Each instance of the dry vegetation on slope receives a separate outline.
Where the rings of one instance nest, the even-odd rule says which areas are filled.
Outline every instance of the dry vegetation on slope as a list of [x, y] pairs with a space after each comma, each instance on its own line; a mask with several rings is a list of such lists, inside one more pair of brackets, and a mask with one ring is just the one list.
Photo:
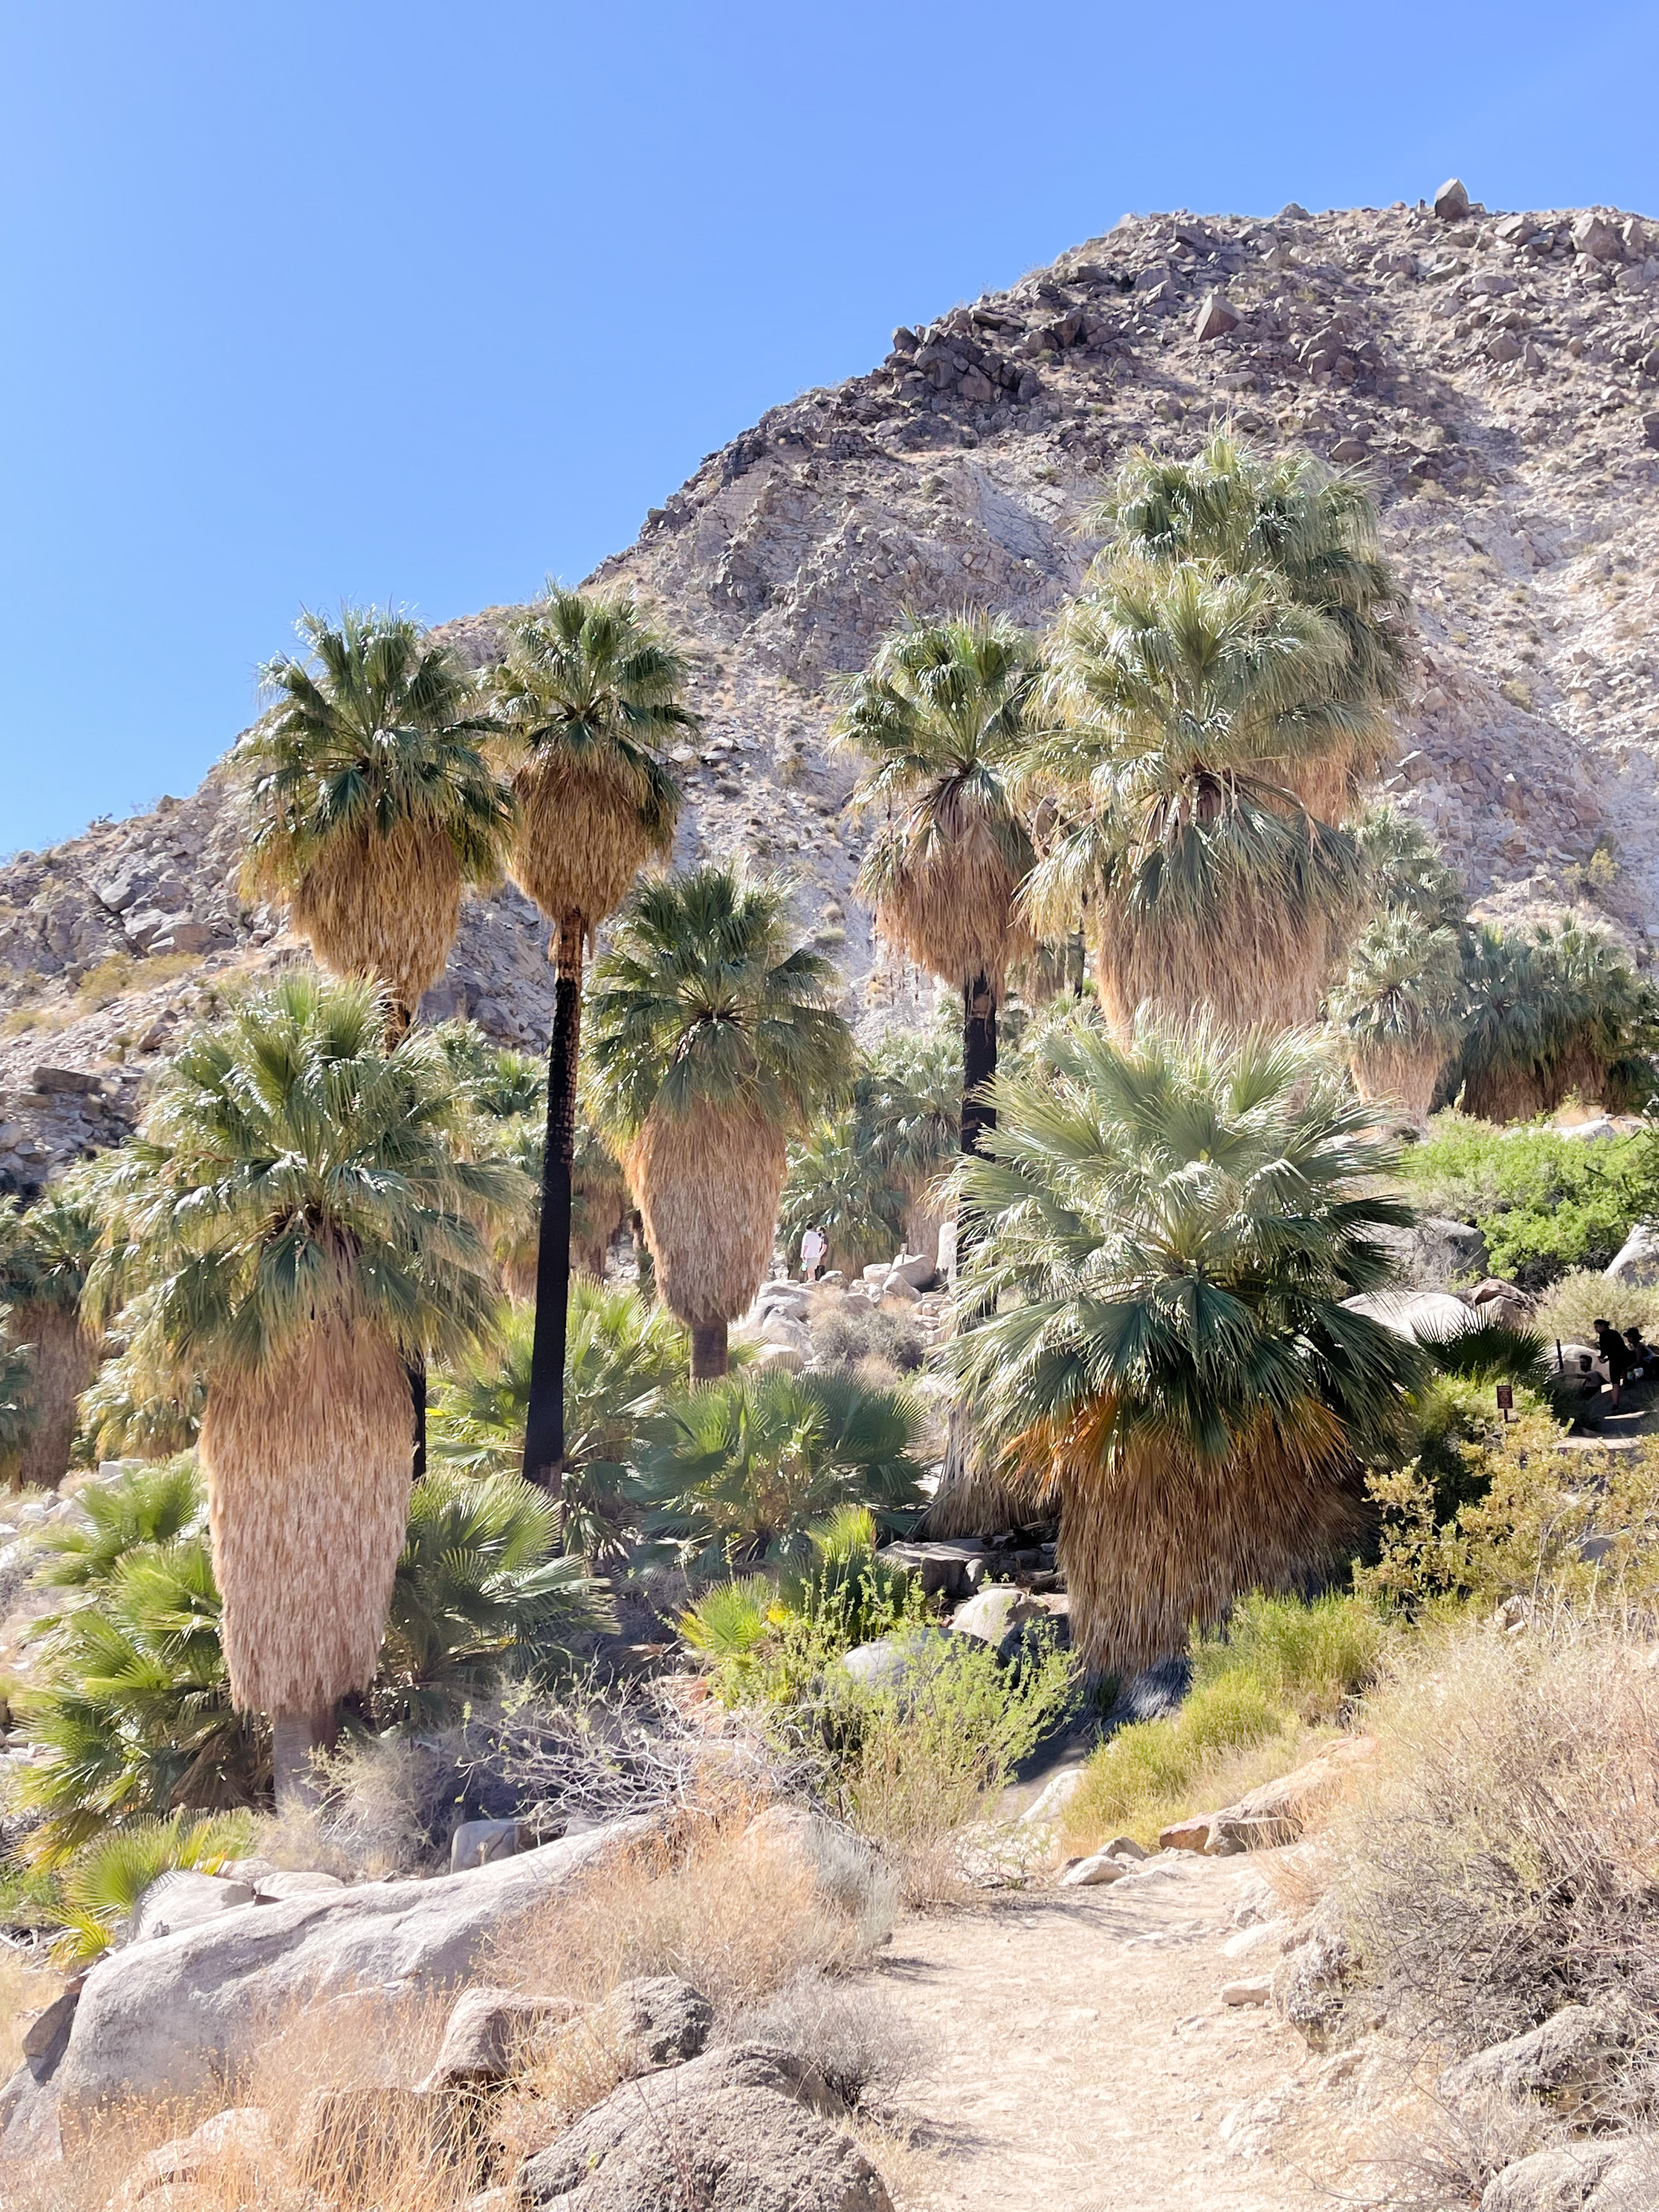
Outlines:
[[[1040, 627], [1079, 581], [1091, 550], [1084, 521], [1103, 475], [1140, 441], [1188, 450], [1217, 415], [1366, 472], [1380, 495], [1386, 546], [1414, 596], [1422, 649], [1393, 783], [1492, 914], [1584, 906], [1633, 938], [1659, 921], [1655, 764], [1659, 741], [1647, 646], [1659, 558], [1659, 232], [1622, 215], [1437, 217], [1401, 206], [1256, 220], [1159, 216], [1127, 221], [1011, 287], [908, 332], [873, 374], [781, 405], [701, 466], [596, 580], [644, 591], [690, 646], [702, 732], [677, 760], [690, 792], [679, 856], [740, 848], [799, 879], [801, 902], [869, 1023], [924, 1019], [933, 987], [881, 953], [850, 891], [858, 832], [842, 812], [853, 772], [826, 748], [831, 687], [901, 616], [988, 605]], [[235, 891], [235, 825], [218, 774], [195, 796], [9, 863], [0, 881], [0, 1188], [35, 1188], [57, 1161], [130, 1121], [138, 1075], [166, 1048], [170, 1009], [193, 1009], [238, 971], [281, 957], [286, 940]], [[510, 1042], [540, 1042], [552, 1003], [542, 923], [510, 890], [471, 908], [432, 1011], [463, 1008]], [[481, 660], [496, 648], [489, 611], [448, 626]], [[102, 963], [137, 954], [114, 994], [83, 988]], [[86, 1076], [92, 1088], [37, 1088], [38, 1067]], [[158, 976], [157, 953], [188, 971]]]

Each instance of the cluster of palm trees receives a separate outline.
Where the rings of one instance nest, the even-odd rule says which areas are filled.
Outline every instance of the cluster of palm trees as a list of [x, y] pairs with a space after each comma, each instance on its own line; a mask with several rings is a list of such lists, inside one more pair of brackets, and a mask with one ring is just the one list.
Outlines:
[[[1421, 1112], [1461, 1051], [1471, 1096], [1513, 1048], [1540, 1087], [1613, 1057], [1631, 1018], [1594, 939], [1531, 948], [1577, 1012], [1517, 1048], [1516, 948], [1466, 930], [1460, 892], [1419, 836], [1359, 806], [1403, 679], [1406, 611], [1364, 493], [1304, 456], [1267, 458], [1220, 432], [1190, 461], [1133, 457], [1098, 517], [1106, 548], [1046, 640], [987, 613], [902, 627], [844, 689], [837, 733], [865, 763], [853, 803], [871, 825], [859, 884], [886, 934], [959, 998], [959, 1035], [856, 1054], [829, 962], [796, 938], [784, 890], [721, 861], [639, 878], [672, 855], [680, 801], [667, 745], [692, 727], [686, 657], [629, 598], [548, 589], [482, 673], [403, 615], [353, 611], [301, 625], [307, 652], [267, 669], [270, 708], [246, 746], [249, 892], [281, 902], [330, 981], [289, 980], [190, 1041], [158, 1089], [139, 1139], [96, 1171], [89, 1234], [63, 1239], [74, 1358], [91, 1368], [99, 1331], [118, 1352], [95, 1391], [111, 1436], [198, 1427], [233, 1700], [272, 1717], [279, 1778], [297, 1776], [342, 1696], [370, 1680], [427, 1443], [427, 1376], [437, 1369], [443, 1451], [499, 1469], [521, 1420], [523, 1476], [553, 1499], [570, 1547], [598, 1559], [619, 1542], [617, 1404], [647, 1401], [682, 1355], [708, 1402], [681, 1409], [684, 1448], [744, 1458], [758, 1402], [726, 1388], [728, 1328], [769, 1272], [775, 1237], [818, 1222], [842, 1265], [957, 1212], [959, 1397], [933, 1524], [945, 1532], [1058, 1499], [1079, 1642], [1103, 1667], [1152, 1656], [1251, 1583], [1291, 1579], [1347, 1540], [1365, 1460], [1385, 1448], [1405, 1355], [1341, 1303], [1382, 1280], [1389, 1100]], [[546, 917], [556, 992], [546, 1071], [413, 1023], [453, 945], [464, 894], [507, 872]], [[673, 1335], [604, 1312], [598, 1288], [571, 1289], [573, 1253], [598, 1273], [611, 1233], [630, 1217]], [[1072, 1017], [1035, 1026], [1013, 1073], [999, 1073], [999, 1012], [1071, 973]], [[0, 1293], [45, 1341], [56, 1295], [15, 1270]], [[1340, 1034], [1361, 1101], [1308, 1036], [1323, 1012]], [[772, 1426], [828, 1419], [779, 1382]], [[683, 1513], [685, 1542], [720, 1525], [709, 1502]], [[17, 1382], [0, 1369], [0, 1446]], [[502, 1285], [535, 1304], [500, 1318]]]

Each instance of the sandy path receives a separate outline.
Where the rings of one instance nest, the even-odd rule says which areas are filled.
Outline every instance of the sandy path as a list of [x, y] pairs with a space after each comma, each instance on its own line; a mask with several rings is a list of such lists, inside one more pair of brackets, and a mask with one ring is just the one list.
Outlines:
[[903, 2100], [939, 2160], [937, 2182], [921, 2202], [939, 2212], [1278, 2212], [1307, 2200], [1309, 2175], [1271, 2141], [1291, 2075], [1307, 2073], [1308, 2049], [1270, 2008], [1224, 2007], [1218, 1995], [1224, 1982], [1272, 1972], [1277, 1945], [1228, 1958], [1236, 1906], [1263, 1896], [1260, 1861], [1170, 1855], [1133, 1880], [1103, 1889], [1047, 1892], [977, 1912], [906, 1921], [897, 1930], [878, 1977], [894, 2003], [928, 2045], [928, 2063]]

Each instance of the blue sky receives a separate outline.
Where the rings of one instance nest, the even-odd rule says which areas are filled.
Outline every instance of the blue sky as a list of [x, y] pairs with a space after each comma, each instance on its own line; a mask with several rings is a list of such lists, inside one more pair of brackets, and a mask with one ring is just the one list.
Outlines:
[[517, 0], [327, 1], [6, 0], [0, 39], [0, 851], [44, 843], [193, 783], [252, 713], [257, 663], [289, 645], [300, 605], [395, 599], [435, 620], [583, 574], [710, 452], [781, 398], [870, 367], [893, 327], [1014, 278], [1133, 208], [1270, 213], [1291, 197], [1314, 208], [1417, 198], [1455, 170], [1493, 207], [1606, 203], [1659, 214], [1659, 135], [1652, 126], [1659, 11], [1644, 5], [1208, 6], [880, 4], [533, 6]]

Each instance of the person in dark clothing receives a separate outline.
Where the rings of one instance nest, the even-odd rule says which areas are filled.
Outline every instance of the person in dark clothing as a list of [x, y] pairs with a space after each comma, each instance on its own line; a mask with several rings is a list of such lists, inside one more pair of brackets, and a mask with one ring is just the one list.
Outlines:
[[1612, 1390], [1612, 1405], [1615, 1410], [1619, 1406], [1620, 1387], [1632, 1364], [1631, 1354], [1625, 1341], [1605, 1318], [1598, 1317], [1595, 1323], [1598, 1352], [1607, 1365]]
[[1632, 1326], [1623, 1332], [1630, 1363], [1629, 1376], [1632, 1381], [1644, 1378], [1653, 1371], [1656, 1356], [1653, 1349], [1646, 1345], [1638, 1328]]

